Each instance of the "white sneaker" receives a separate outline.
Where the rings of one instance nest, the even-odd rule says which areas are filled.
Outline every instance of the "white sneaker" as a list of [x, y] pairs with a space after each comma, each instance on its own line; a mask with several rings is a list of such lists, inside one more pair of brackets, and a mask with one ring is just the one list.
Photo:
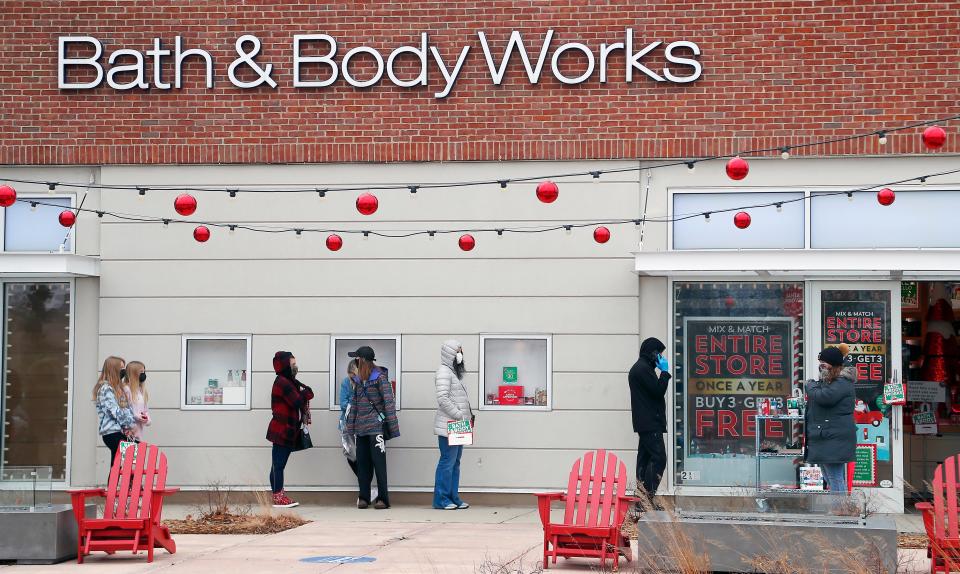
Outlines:
[[371, 490], [371, 501], [373, 501], [377, 500], [378, 496], [378, 487], [372, 487]]
[[459, 509], [466, 509], [470, 508], [470, 506], [467, 502], [463, 502], [463, 501], [456, 507]]
[[451, 503], [444, 507], [444, 510], [455, 510], [459, 507], [455, 504]]

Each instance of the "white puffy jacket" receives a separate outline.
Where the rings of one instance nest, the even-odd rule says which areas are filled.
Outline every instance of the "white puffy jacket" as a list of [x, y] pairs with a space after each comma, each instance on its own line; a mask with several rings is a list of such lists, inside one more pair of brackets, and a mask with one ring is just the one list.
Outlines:
[[436, 389], [438, 408], [435, 416], [434, 433], [439, 436], [447, 436], [447, 421], [469, 420], [472, 415], [467, 389], [462, 380], [457, 377], [454, 368], [455, 356], [461, 345], [458, 341], [448, 340], [443, 343], [441, 350], [441, 364], [436, 373]]

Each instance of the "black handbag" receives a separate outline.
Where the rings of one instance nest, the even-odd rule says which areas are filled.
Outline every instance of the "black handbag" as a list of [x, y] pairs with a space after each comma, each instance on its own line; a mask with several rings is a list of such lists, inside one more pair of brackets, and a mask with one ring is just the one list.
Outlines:
[[297, 435], [294, 451], [298, 451], [308, 449], [313, 447], [312, 439], [311, 439], [307, 425], [302, 425]]

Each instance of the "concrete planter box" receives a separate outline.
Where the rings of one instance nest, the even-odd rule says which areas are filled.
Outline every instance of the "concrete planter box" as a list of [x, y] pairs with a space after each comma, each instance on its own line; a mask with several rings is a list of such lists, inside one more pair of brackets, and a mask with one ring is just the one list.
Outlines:
[[[77, 526], [71, 505], [56, 504], [31, 510], [0, 509], [0, 561], [15, 561], [19, 564], [50, 564], [77, 558]], [[86, 508], [86, 516], [96, 517], [96, 506], [90, 503]]]
[[847, 573], [862, 565], [871, 572], [884, 571], [895, 574], [897, 559], [897, 531], [893, 520], [888, 517], [849, 518], [783, 514], [716, 512], [683, 513], [680, 517], [670, 512], [646, 512], [638, 522], [637, 565], [640, 570], [647, 569], [677, 570], [684, 558], [692, 560], [707, 571], [724, 572], [750, 572], [783, 571], [784, 564], [792, 566], [798, 571]]

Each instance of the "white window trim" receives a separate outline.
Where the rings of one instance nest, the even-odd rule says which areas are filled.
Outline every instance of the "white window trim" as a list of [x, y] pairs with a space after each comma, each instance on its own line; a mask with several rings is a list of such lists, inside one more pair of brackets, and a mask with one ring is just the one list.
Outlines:
[[345, 373], [336, 372], [336, 343], [340, 340], [394, 340], [396, 349], [396, 372], [392, 374], [396, 382], [396, 391], [394, 399], [396, 412], [401, 412], [401, 396], [403, 392], [402, 377], [402, 335], [396, 334], [363, 334], [359, 335], [347, 334], [330, 335], [329, 354], [329, 411], [339, 411], [340, 407], [336, 397], [337, 388], [344, 377]]
[[[552, 346], [552, 334], [480, 334], [479, 372], [478, 383], [478, 402], [479, 410], [500, 411], [552, 411], [553, 395], [552, 381], [553, 375]], [[488, 339], [542, 340], [546, 341], [546, 379], [547, 405], [487, 405], [485, 387], [485, 344]]]
[[[667, 189], [668, 198], [667, 207], [668, 220], [674, 217], [674, 195], [680, 194], [783, 193], [804, 193], [804, 248], [769, 248], [765, 247], [743, 248], [742, 251], [782, 251], [791, 252], [812, 250], [811, 243], [812, 216], [810, 196], [818, 193], [840, 192], [857, 189], [856, 186], [807, 186], [799, 187], [672, 187]], [[931, 186], [909, 185], [893, 185], [888, 187], [896, 192], [912, 192], [960, 191], [960, 186], [954, 185]], [[674, 224], [671, 220], [667, 226], [667, 250], [680, 252], [689, 250], [674, 250]], [[875, 190], [860, 192], [855, 195], [874, 201]], [[842, 250], [844, 248], [830, 248], [823, 251]], [[719, 248], [715, 250], [720, 251], [730, 248]], [[732, 220], [732, 214], [726, 213], [731, 216], [727, 221]], [[714, 251], [706, 250], [691, 250], [692, 251]], [[955, 247], [960, 248], [960, 243]]]
[[[53, 193], [47, 194], [34, 192], [32, 193], [18, 193], [17, 199], [28, 200], [34, 199], [40, 201], [51, 199], [57, 199], [66, 198], [70, 200], [70, 208], [76, 208], [76, 194], [64, 193]], [[49, 255], [76, 254], [77, 232], [77, 224], [74, 224], [70, 229], [64, 229], [65, 235], [70, 234], [71, 238], [69, 250], [49, 252], [51, 251], [16, 251], [10, 252], [18, 254]], [[0, 252], [6, 253], [5, 236], [5, 228], [6, 212], [4, 212], [3, 217], [0, 217]]]
[[[251, 401], [253, 381], [252, 358], [252, 336], [235, 334], [183, 334], [181, 344], [180, 393], [181, 400], [180, 410], [228, 410], [235, 411], [252, 409]], [[245, 404], [241, 405], [198, 405], [188, 404], [187, 381], [187, 343], [191, 340], [242, 340], [246, 342], [246, 367], [248, 378], [245, 390]]]
[[[51, 486], [52, 490], [64, 490], [72, 485], [72, 449], [74, 445], [73, 438], [73, 414], [75, 385], [74, 356], [76, 341], [75, 333], [76, 301], [75, 279], [71, 278], [56, 278], [43, 277], [33, 278], [0, 279], [0, 304], [5, 305], [6, 285], [10, 283], [68, 283], [70, 291], [68, 347], [68, 361], [66, 439], [65, 476], [63, 481], [52, 481]], [[6, 482], [0, 481], [0, 490], [16, 490], [21, 489], [26, 485], [22, 482]], [[4, 371], [0, 389], [5, 391], [6, 375]], [[2, 241], [2, 217], [0, 217], [0, 241]], [[6, 319], [6, 308], [1, 315]], [[6, 346], [6, 335], [1, 339]]]

